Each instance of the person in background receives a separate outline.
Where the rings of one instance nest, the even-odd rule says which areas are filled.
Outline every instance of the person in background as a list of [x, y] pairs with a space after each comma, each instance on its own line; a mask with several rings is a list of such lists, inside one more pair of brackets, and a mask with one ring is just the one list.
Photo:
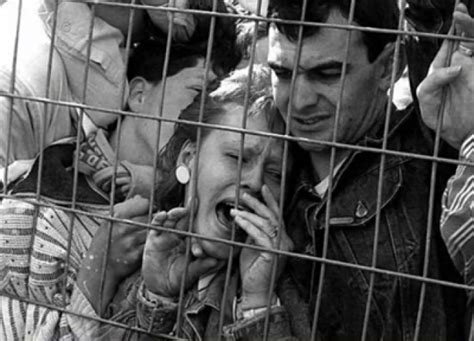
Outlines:
[[[236, 68], [239, 69], [247, 67], [251, 61], [252, 47], [254, 38], [255, 36], [256, 42], [253, 63], [256, 64], [265, 64], [266, 62], [268, 50], [267, 27], [267, 23], [264, 21], [257, 21], [245, 18], [237, 19], [236, 26], [236, 48], [241, 55], [241, 59]], [[254, 18], [258, 18], [257, 14], [243, 5], [238, 1], [232, 1], [231, 9], [235, 14], [248, 16]], [[261, 14], [266, 10], [262, 3]], [[264, 18], [263, 13], [259, 17]]]
[[[161, 42], [150, 39], [137, 45], [129, 61], [128, 77], [130, 86], [127, 108], [132, 113], [140, 114], [140, 116], [125, 116], [109, 134], [105, 131], [99, 130], [89, 135], [81, 147], [80, 158], [80, 170], [91, 177], [94, 182], [107, 196], [110, 192], [115, 168], [113, 162], [115, 158], [115, 150], [117, 150], [119, 164], [117, 168], [116, 183], [118, 187], [116, 193], [117, 199], [130, 198], [137, 194], [148, 198], [153, 189], [154, 173], [153, 165], [155, 157], [173, 133], [172, 122], [162, 121], [160, 131], [157, 117], [176, 120], [183, 109], [190, 105], [202, 88], [204, 80], [205, 46], [186, 44], [173, 44], [170, 48], [166, 79], [163, 81], [163, 76], [166, 46]], [[207, 85], [223, 77], [235, 67], [238, 54], [227, 49], [231, 44], [227, 41], [215, 43], [210, 63], [210, 70], [207, 80]], [[160, 174], [156, 174], [158, 182]], [[161, 95], [165, 86], [164, 96]], [[156, 140], [159, 132], [159, 141]]]
[[238, 69], [247, 67], [251, 61], [253, 38], [256, 34], [256, 40], [253, 64], [265, 64], [267, 59], [268, 49], [267, 24], [264, 22], [259, 21], [256, 27], [254, 21], [241, 20], [237, 25], [237, 33], [236, 46], [239, 51], [242, 51], [242, 59], [236, 68]]
[[[449, 100], [444, 108], [441, 132], [441, 137], [459, 151], [459, 161], [468, 162], [472, 165], [458, 165], [454, 175], [449, 179], [442, 200], [442, 213], [440, 221], [440, 230], [449, 252], [458, 270], [462, 276], [465, 284], [474, 287], [474, 221], [473, 217], [474, 203], [474, 165], [474, 119], [472, 112], [474, 105], [474, 43], [467, 41], [452, 43], [444, 41], [439, 54], [431, 64], [429, 74], [418, 87], [417, 94], [420, 99], [420, 108], [423, 119], [429, 128], [436, 130], [440, 101], [444, 92]], [[469, 14], [467, 7], [459, 3], [454, 13], [454, 18], [456, 33], [465, 37], [474, 37], [474, 20]], [[468, 306], [469, 322], [467, 334], [470, 340], [474, 339], [473, 289], [468, 291]], [[471, 110], [467, 111], [459, 111], [460, 103]], [[450, 56], [450, 44], [454, 46]]]
[[[78, 128], [78, 109], [61, 104], [55, 104], [54, 101], [80, 103], [109, 110], [122, 110], [127, 101], [128, 85], [125, 75], [127, 59], [126, 46], [130, 16], [133, 12], [133, 25], [130, 29], [132, 43], [145, 39], [152, 34], [160, 34], [166, 37], [168, 31], [162, 32], [159, 28], [168, 27], [169, 20], [173, 17], [174, 29], [172, 33], [174, 41], [184, 43], [206, 42], [209, 31], [210, 18], [201, 19], [189, 14], [177, 14], [172, 17], [152, 9], [131, 11], [128, 7], [105, 5], [100, 1], [93, 5], [81, 2], [46, 0], [33, 0], [26, 6], [19, 6], [19, 1], [13, 0], [0, 7], [0, 41], [2, 48], [0, 59], [0, 90], [4, 93], [0, 98], [0, 126], [8, 127], [8, 132], [0, 136], [0, 167], [4, 167], [16, 160], [30, 160], [44, 147], [62, 138], [75, 135]], [[117, 114], [88, 108], [80, 129], [84, 129], [86, 135], [97, 127], [106, 129], [117, 120]], [[235, 31], [232, 19], [225, 18], [217, 20], [215, 40], [234, 40]], [[175, 3], [177, 8], [210, 10], [209, 4], [192, 1], [180, 0]], [[167, 7], [168, 1], [148, 0], [139, 2], [150, 6]], [[54, 102], [47, 105], [41, 102], [28, 100], [28, 98], [48, 98]], [[217, 11], [227, 11], [225, 4], [220, 0]], [[90, 48], [90, 60], [88, 64], [90, 26], [93, 30]], [[51, 50], [51, 38], [54, 34], [55, 40]], [[12, 98], [9, 94], [17, 95], [21, 98]], [[17, 25], [20, 32], [17, 38]], [[116, 0], [121, 3], [130, 1]]]

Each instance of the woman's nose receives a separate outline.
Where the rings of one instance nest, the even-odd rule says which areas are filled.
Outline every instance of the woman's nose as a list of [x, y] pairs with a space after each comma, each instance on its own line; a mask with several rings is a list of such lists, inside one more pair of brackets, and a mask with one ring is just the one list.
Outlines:
[[263, 171], [262, 167], [258, 166], [259, 167], [254, 167], [250, 170], [242, 171], [242, 176], [241, 187], [248, 191], [250, 191], [252, 195], [256, 195], [256, 194], [260, 193], [261, 189], [263, 185]]

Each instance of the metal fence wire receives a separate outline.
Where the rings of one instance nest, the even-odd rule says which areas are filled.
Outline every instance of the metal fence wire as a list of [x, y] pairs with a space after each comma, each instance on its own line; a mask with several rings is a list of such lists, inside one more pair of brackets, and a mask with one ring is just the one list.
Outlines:
[[[316, 234], [318, 250], [281, 251], [235, 241], [202, 236], [193, 231], [195, 204], [191, 204], [190, 222], [183, 231], [151, 224], [157, 207], [156, 199], [150, 190], [147, 218], [139, 221], [117, 216], [116, 199], [121, 190], [116, 184], [120, 176], [119, 146], [129, 142], [116, 139], [112, 165], [113, 172], [107, 204], [87, 205], [82, 199], [80, 165], [80, 150], [85, 132], [79, 128], [71, 146], [72, 190], [64, 194], [64, 200], [55, 200], [44, 194], [45, 181], [53, 184], [56, 180], [51, 167], [44, 167], [48, 156], [43, 152], [49, 143], [47, 133], [41, 136], [34, 168], [36, 176], [27, 184], [23, 193], [8, 183], [13, 171], [10, 167], [4, 168], [0, 198], [2, 206], [14, 204], [18, 208], [15, 216], [3, 206], [0, 211], [0, 242], [2, 269], [0, 278], [2, 310], [2, 338], [44, 339], [45, 335], [31, 335], [39, 325], [58, 324], [53, 339], [62, 335], [70, 317], [75, 317], [86, 329], [89, 321], [96, 321], [98, 325], [134, 332], [142, 336], [178, 339], [187, 337], [182, 331], [187, 301], [186, 273], [182, 276], [173, 332], [163, 335], [153, 330], [153, 319], [164, 318], [154, 311], [142, 318], [149, 322], [150, 328], [146, 331], [137, 323], [116, 322], [110, 308], [98, 314], [82, 311], [71, 303], [80, 263], [86, 261], [87, 250], [97, 230], [90, 227], [94, 225], [107, 232], [100, 269], [95, 273], [100, 282], [99, 308], [105, 292], [110, 289], [106, 283], [107, 269], [121, 265], [107, 257], [113, 242], [113, 229], [122, 221], [132, 230], [167, 232], [184, 238], [186, 258], [191, 261], [192, 240], [208, 240], [231, 246], [225, 266], [224, 298], [228, 296], [232, 283], [232, 271], [238, 261], [231, 256], [235, 248], [247, 248], [283, 256], [297, 264], [309, 262], [313, 268], [310, 327], [312, 340], [319, 338], [323, 312], [328, 310], [323, 301], [323, 292], [327, 289], [328, 269], [352, 270], [363, 274], [365, 299], [359, 335], [353, 335], [354, 339], [370, 339], [370, 324], [378, 305], [376, 279], [382, 277], [417, 284], [414, 304], [417, 308], [413, 335], [403, 335], [404, 339], [423, 339], [423, 315], [426, 310], [427, 288], [440, 287], [460, 292], [471, 292], [474, 288], [459, 281], [449, 281], [429, 273], [430, 263], [441, 261], [433, 257], [432, 246], [433, 235], [439, 235], [439, 189], [435, 186], [440, 176], [440, 167], [473, 166], [439, 152], [443, 144], [440, 140], [441, 124], [432, 138], [434, 147], [427, 153], [398, 150], [389, 145], [391, 121], [397, 113], [392, 105], [386, 108], [382, 142], [378, 145], [345, 143], [337, 141], [352, 36], [355, 31], [396, 35], [390, 87], [388, 94], [390, 104], [401, 95], [396, 91], [397, 71], [405, 62], [402, 51], [408, 41], [448, 39], [454, 42], [467, 38], [436, 32], [417, 32], [406, 21], [406, 1], [400, 0], [398, 29], [384, 29], [353, 24], [356, 0], [352, 0], [347, 25], [304, 21], [304, 10], [300, 20], [276, 19], [241, 11], [224, 13], [217, 11], [218, 0], [209, 1], [210, 10], [176, 8], [170, 0], [170, 6], [148, 6], [137, 0], [108, 2], [86, 1], [90, 11], [85, 51], [87, 58], [81, 82], [83, 86], [80, 97], [67, 100], [51, 97], [51, 90], [54, 80], [58, 22], [58, 1], [46, 1], [53, 9], [47, 21], [51, 28], [49, 53], [43, 94], [31, 96], [14, 90], [24, 85], [17, 75], [17, 62], [22, 55], [21, 34], [31, 23], [27, 12], [34, 6], [27, 0], [7, 0], [3, 6], [15, 6], [17, 18], [13, 18], [16, 29], [14, 43], [3, 45], [2, 52], [11, 55], [11, 74], [0, 74], [9, 81], [9, 88], [0, 88], [0, 98], [6, 105], [0, 106], [0, 115], [7, 117], [8, 126], [2, 127], [7, 145], [0, 159], [6, 165], [11, 159], [15, 106], [34, 107], [46, 112], [71, 110], [77, 114], [76, 127], [83, 127], [89, 112], [113, 115], [118, 132], [126, 119], [148, 122], [152, 128], [156, 126], [153, 165], [156, 170], [159, 165], [160, 138], [163, 126], [179, 123], [198, 127], [197, 150], [203, 141], [203, 131], [209, 129], [238, 134], [241, 138], [236, 185], [241, 182], [245, 139], [254, 136], [270, 137], [284, 141], [279, 211], [284, 212], [290, 204], [288, 193], [293, 190], [290, 165], [291, 145], [300, 143], [327, 148], [330, 153], [329, 174], [337, 174], [336, 153], [341, 150], [378, 156], [375, 209], [374, 222], [373, 240], [366, 241], [368, 261], [350, 262], [332, 258], [328, 252], [332, 233], [342, 228], [332, 214], [337, 177], [328, 176], [322, 216]], [[106, 9], [129, 9], [126, 19], [128, 30], [123, 46], [123, 56], [129, 56], [134, 47], [132, 27], [139, 11], [146, 10], [165, 14], [170, 18], [183, 13], [210, 20], [201, 91], [206, 94], [212, 65], [211, 59], [215, 43], [217, 20], [223, 18], [249, 22], [257, 33], [259, 27], [272, 23], [297, 25], [297, 50], [291, 75], [289, 103], [293, 101], [302, 50], [304, 27], [321, 27], [348, 32], [335, 117], [335, 126], [331, 141], [313, 140], [292, 136], [288, 125], [282, 134], [248, 130], [245, 116], [240, 127], [202, 122], [206, 107], [205, 95], [201, 96], [199, 122], [191, 122], [164, 116], [167, 78], [173, 34], [176, 28], [173, 20], [169, 20], [168, 33], [165, 37], [161, 94], [152, 115], [124, 110], [119, 104], [116, 109], [99, 107], [88, 101], [91, 69], [95, 68], [92, 44], [97, 13]], [[381, 225], [390, 223], [382, 213], [386, 202], [385, 176], [393, 165], [388, 162], [395, 157], [408, 164], [413, 159], [430, 164], [426, 209], [426, 234], [420, 240], [425, 244], [412, 246], [423, 250], [424, 260], [421, 269], [401, 271], [381, 267], [377, 259], [388, 245], [380, 241]], [[259, 37], [254, 33], [250, 44], [248, 79], [244, 110], [250, 111], [252, 72]], [[225, 311], [232, 308], [228, 300], [222, 299], [219, 306], [218, 330], [222, 330], [225, 323]], [[273, 257], [270, 294], [278, 287], [278, 259]], [[114, 96], [124, 104], [128, 93], [126, 75], [122, 75], [121, 87]], [[191, 194], [196, 193], [198, 180], [197, 161], [192, 171]], [[264, 339], [269, 339], [270, 309], [266, 310]], [[48, 226], [61, 224], [59, 235], [49, 235]], [[258, 13], [263, 13], [265, 1], [254, 0]], [[16, 318], [24, 319], [34, 310], [33, 321], [18, 323]], [[41, 253], [42, 247], [54, 250], [52, 259]], [[155, 173], [148, 188], [156, 188], [159, 174]], [[285, 122], [290, 122], [293, 114], [289, 105]], [[272, 297], [269, 293], [266, 307], [271, 308]], [[18, 218], [19, 211], [27, 213], [28, 218]], [[236, 186], [236, 198], [240, 197], [240, 186]], [[311, 218], [301, 216], [301, 225]], [[286, 224], [287, 231], [293, 229], [292, 222]], [[310, 162], [296, 159], [293, 164]], [[284, 215], [280, 213], [279, 220], [283, 225]], [[353, 231], [364, 227], [352, 226]], [[348, 278], [348, 282], [362, 279]], [[204, 156], [197, 152], [196, 159]], [[48, 284], [40, 288], [41, 281]], [[398, 263], [396, 269], [404, 269]]]

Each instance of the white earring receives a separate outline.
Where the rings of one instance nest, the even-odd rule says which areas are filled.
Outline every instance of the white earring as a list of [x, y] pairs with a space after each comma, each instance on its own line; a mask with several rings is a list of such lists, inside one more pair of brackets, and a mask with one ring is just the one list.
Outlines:
[[175, 175], [179, 183], [183, 184], [184, 185], [188, 183], [190, 179], [190, 172], [189, 168], [185, 165], [182, 164], [178, 166], [175, 171]]

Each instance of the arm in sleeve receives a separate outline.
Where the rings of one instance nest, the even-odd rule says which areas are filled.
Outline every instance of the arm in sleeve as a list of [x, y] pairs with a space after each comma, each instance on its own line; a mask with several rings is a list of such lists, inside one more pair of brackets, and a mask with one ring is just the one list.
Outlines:
[[[88, 243], [96, 228], [94, 219], [86, 216], [77, 216], [74, 220], [72, 244], [76, 246], [69, 250], [69, 272], [64, 270], [68, 252], [67, 243], [71, 227], [70, 215], [60, 209], [45, 207], [40, 207], [37, 212], [34, 205], [17, 199], [5, 199], [0, 204], [0, 245], [6, 245], [0, 254], [0, 265], [2, 269], [0, 277], [0, 290], [2, 294], [0, 302], [1, 313], [0, 326], [0, 340], [20, 340], [51, 341], [60, 338], [72, 338], [71, 332], [75, 327], [68, 319], [74, 292], [74, 281], [75, 265], [80, 262], [82, 252]], [[79, 311], [88, 311], [86, 306]]]
[[272, 306], [269, 312], [264, 308], [253, 316], [246, 317], [237, 319], [233, 324], [224, 326], [223, 334], [229, 339], [240, 340], [259, 340], [264, 339], [265, 333], [265, 321], [268, 313], [269, 324], [268, 331], [268, 340], [286, 340], [284, 341], [297, 340], [292, 336], [288, 314], [284, 306], [279, 305], [277, 306]]
[[83, 318], [78, 316], [69, 315], [69, 323], [73, 331], [73, 334], [80, 339], [99, 340], [123, 340], [132, 341], [139, 340], [149, 334], [140, 332], [142, 330], [155, 335], [160, 334], [167, 334], [172, 332], [175, 322], [177, 310], [177, 303], [170, 299], [156, 295], [149, 291], [145, 286], [141, 277], [135, 276], [131, 276], [121, 284], [104, 317], [112, 323], [97, 323], [98, 316], [86, 298], [77, 285], [71, 299], [71, 308], [76, 312], [82, 315], [87, 315], [92, 317], [92, 319]]
[[[16, 160], [23, 159], [33, 159], [39, 151], [36, 135], [41, 133], [37, 130], [41, 128], [40, 113], [36, 112], [37, 104], [5, 96], [0, 96], [0, 127], [2, 127], [2, 132], [0, 135], [0, 167], [3, 167]], [[0, 70], [0, 91], [4, 91], [9, 92], [10, 84], [10, 78], [8, 74]], [[19, 79], [15, 85], [14, 93], [26, 96], [35, 96], [22, 88]]]
[[[473, 239], [474, 225], [473, 213], [474, 205], [474, 166], [458, 165], [456, 172], [449, 180], [443, 196], [442, 203], [441, 232], [447, 246], [449, 252], [457, 268], [464, 278], [466, 284], [470, 285], [474, 285], [474, 237]], [[460, 161], [474, 162], [474, 135], [471, 135], [462, 145], [460, 151]]]
[[[0, 126], [3, 130], [0, 134], [0, 168], [17, 160], [27, 160], [35, 158], [40, 151], [41, 146], [46, 146], [62, 138], [72, 136], [76, 133], [74, 119], [76, 113], [74, 109], [63, 106], [50, 104], [46, 105], [40, 102], [0, 95]], [[41, 87], [35, 83], [28, 84], [28, 80], [23, 73], [17, 72], [13, 94], [28, 97], [45, 97], [45, 93]], [[70, 99], [68, 91], [64, 88], [65, 78], [55, 64], [49, 94], [49, 99], [62, 101]], [[10, 93], [11, 83], [10, 72], [0, 65], [0, 92]]]

